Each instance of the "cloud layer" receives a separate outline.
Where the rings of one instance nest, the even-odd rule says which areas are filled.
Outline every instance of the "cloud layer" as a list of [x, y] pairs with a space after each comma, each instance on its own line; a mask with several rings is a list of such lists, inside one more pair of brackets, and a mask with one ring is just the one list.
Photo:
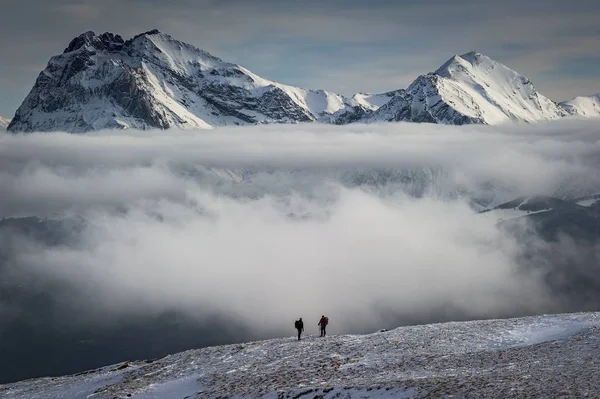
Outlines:
[[0, 183], [8, 194], [0, 197], [0, 213], [4, 216], [49, 216], [75, 207], [112, 206], [127, 206], [142, 199], [163, 199], [185, 203], [191, 189], [202, 189], [217, 194], [254, 198], [269, 194], [281, 196], [295, 192], [329, 199], [335, 192], [329, 183], [340, 183], [347, 187], [368, 186], [381, 195], [391, 195], [397, 191], [448, 198], [467, 191], [471, 197], [485, 194], [491, 185], [495, 194], [509, 195], [506, 200], [522, 195], [553, 193], [570, 189], [575, 196], [598, 192], [600, 179], [597, 175], [599, 145], [597, 122], [593, 120], [567, 120], [533, 125], [477, 126], [460, 127], [416, 124], [362, 125], [339, 127], [320, 125], [276, 126], [220, 129], [209, 131], [102, 132], [82, 136], [57, 133], [0, 136]]
[[499, 198], [538, 193], [600, 191], [597, 170], [600, 147], [597, 122], [568, 120], [538, 125], [477, 126], [461, 127], [407, 124], [339, 127], [312, 125], [225, 128], [212, 131], [103, 132], [86, 135], [52, 133], [0, 136], [0, 215], [8, 217], [34, 216], [83, 220], [74, 239], [47, 244], [24, 234], [11, 234], [12, 251], [7, 269], [16, 280], [59, 281], [72, 289], [68, 300], [85, 318], [115, 314], [151, 314], [174, 309], [201, 320], [218, 315], [236, 320], [258, 334], [286, 334], [295, 317], [315, 318], [324, 313], [330, 315], [332, 332], [367, 331], [400, 320], [420, 320], [438, 314], [472, 317], [534, 312], [553, 302], [539, 277], [518, 264], [523, 248], [515, 238], [496, 228], [494, 217], [475, 214], [468, 199], [492, 194]]

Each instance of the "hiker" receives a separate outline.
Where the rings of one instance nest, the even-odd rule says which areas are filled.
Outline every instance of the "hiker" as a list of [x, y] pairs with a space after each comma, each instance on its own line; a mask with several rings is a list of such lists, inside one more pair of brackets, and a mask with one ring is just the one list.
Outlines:
[[302, 318], [299, 318], [301, 319], [295, 321], [294, 325], [298, 332], [298, 340], [301, 340], [301, 335], [304, 329], [303, 324]]
[[322, 316], [318, 324], [319, 327], [320, 325], [320, 329], [321, 337], [325, 337], [326, 333], [326, 327], [328, 323], [328, 318], [323, 315]]

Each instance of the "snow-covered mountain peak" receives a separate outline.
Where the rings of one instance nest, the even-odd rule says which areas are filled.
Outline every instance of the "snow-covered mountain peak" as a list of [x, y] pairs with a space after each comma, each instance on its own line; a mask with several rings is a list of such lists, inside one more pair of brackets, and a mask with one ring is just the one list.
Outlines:
[[471, 51], [462, 55], [461, 54], [461, 58], [467, 60], [472, 57], [472, 58], [485, 57], [484, 55], [476, 51]]
[[473, 106], [467, 101], [455, 102], [457, 110], [468, 116], [478, 117], [491, 124], [511, 120], [531, 122], [538, 120], [553, 119], [561, 116], [561, 110], [552, 101], [538, 93], [529, 79], [500, 63], [486, 56], [476, 52], [472, 52], [459, 56], [455, 56], [435, 73], [449, 80], [444, 82], [439, 86], [444, 88], [441, 93], [443, 98], [464, 99], [468, 96]]
[[78, 132], [108, 128], [210, 128], [215, 126], [266, 123], [290, 123], [314, 121], [325, 115], [357, 104], [353, 100], [321, 90], [308, 90], [281, 84], [263, 78], [236, 64], [226, 62], [194, 46], [179, 41], [156, 29], [135, 36], [125, 41], [118, 35], [107, 33], [96, 35], [93, 31], [86, 32], [73, 39], [62, 54], [52, 57], [47, 67], [39, 76], [32, 90], [16, 113], [9, 127], [9, 131], [48, 131], [59, 130]]
[[560, 103], [560, 105], [568, 114], [576, 116], [592, 117], [596, 117], [600, 116], [600, 93], [588, 96], [579, 96], [571, 100]]
[[483, 54], [476, 51], [470, 51], [470, 52], [460, 55], [460, 58], [465, 61], [469, 63], [473, 66], [485, 63], [498, 63], [486, 55]]
[[537, 92], [530, 80], [502, 64], [480, 53], [473, 51], [465, 54], [453, 56], [434, 72], [419, 77], [403, 92], [399, 92], [397, 97], [366, 118], [368, 122], [391, 121], [405, 121], [456, 124], [474, 123], [497, 124], [511, 121], [530, 122], [555, 119], [564, 115], [564, 111], [552, 101]]
[[455, 55], [452, 57], [438, 68], [434, 73], [437, 75], [446, 77], [450, 78], [453, 71], [458, 70], [462, 70], [467, 67], [470, 63], [459, 55]]
[[455, 55], [446, 62], [434, 72], [437, 75], [447, 78], [451, 78], [460, 77], [460, 74], [470, 74], [477, 73], [477, 69], [484, 70], [492, 70], [497, 67], [509, 69], [507, 67], [480, 53], [473, 51], [468, 53], [460, 55]]
[[487, 56], [477, 52], [473, 51], [462, 55], [455, 55], [434, 72], [437, 75], [447, 78], [457, 80], [470, 80], [474, 81], [481, 80], [481, 83], [490, 83], [503, 84], [512, 88], [520, 86], [528, 86], [533, 90], [533, 86], [530, 80], [511, 69]]
[[162, 55], [162, 61], [167, 62], [169, 66], [180, 68], [186, 64], [195, 64], [207, 68], [223, 66], [223, 64], [234, 65], [225, 63], [219, 58], [211, 54], [192, 45], [177, 40], [165, 33], [159, 31], [155, 29], [135, 36], [126, 42], [125, 45], [141, 53], [153, 54], [157, 56]]

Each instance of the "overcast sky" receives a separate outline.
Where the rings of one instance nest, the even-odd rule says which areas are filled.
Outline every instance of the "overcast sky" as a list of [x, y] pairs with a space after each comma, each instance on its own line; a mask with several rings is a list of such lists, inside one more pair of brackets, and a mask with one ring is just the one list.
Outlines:
[[243, 65], [259, 75], [284, 83], [348, 94], [360, 91], [379, 92], [405, 87], [420, 74], [434, 70], [453, 55], [477, 50], [529, 77], [542, 93], [558, 101], [585, 94], [600, 92], [600, 3], [596, 0], [509, 0], [489, 2], [474, 0], [373, 0], [366, 2], [353, 0], [305, 1], [269, 0], [28, 0], [2, 0], [0, 20], [0, 115], [11, 117], [51, 56], [62, 52], [72, 38], [87, 30], [118, 33], [127, 38], [137, 33], [155, 28], [210, 52], [223, 59]]

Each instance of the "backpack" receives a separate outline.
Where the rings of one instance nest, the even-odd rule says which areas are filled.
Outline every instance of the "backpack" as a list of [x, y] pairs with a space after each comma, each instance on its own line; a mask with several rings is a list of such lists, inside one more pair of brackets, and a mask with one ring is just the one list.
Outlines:
[[294, 324], [295, 328], [298, 329], [300, 328], [300, 324], [299, 320], [296, 320]]
[[324, 320], [324, 325], [327, 325], [328, 323], [328, 317], [325, 317]]

